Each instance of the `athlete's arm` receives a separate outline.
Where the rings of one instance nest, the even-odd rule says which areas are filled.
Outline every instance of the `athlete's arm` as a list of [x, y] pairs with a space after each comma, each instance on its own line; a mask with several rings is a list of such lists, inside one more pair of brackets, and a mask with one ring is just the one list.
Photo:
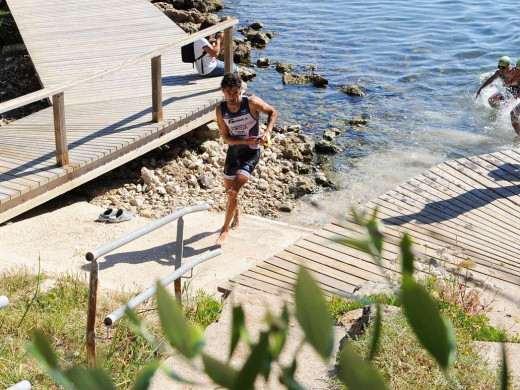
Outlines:
[[261, 112], [268, 115], [267, 127], [264, 132], [260, 137], [265, 140], [272, 131], [276, 121], [277, 117], [277, 110], [268, 104], [259, 97], [253, 95], [248, 98], [249, 106], [251, 112], [255, 118], [258, 118]]
[[224, 120], [223, 119], [222, 113], [220, 105], [216, 109], [216, 114], [218, 126], [221, 135], [225, 143], [235, 145], [260, 145], [264, 143], [264, 141], [260, 140], [256, 137], [251, 137], [247, 139], [241, 139], [234, 137], [229, 133], [229, 129]]
[[476, 95], [477, 99], [483, 89], [492, 83], [495, 79], [499, 77], [500, 74], [498, 70], [490, 77], [489, 77], [479, 89]]

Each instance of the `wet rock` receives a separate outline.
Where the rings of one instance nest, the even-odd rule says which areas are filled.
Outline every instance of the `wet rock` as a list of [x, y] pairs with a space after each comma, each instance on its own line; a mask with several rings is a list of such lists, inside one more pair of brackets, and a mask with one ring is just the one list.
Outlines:
[[329, 141], [333, 141], [334, 140], [336, 136], [336, 132], [332, 130], [325, 130], [323, 136], [323, 138]]
[[266, 46], [269, 41], [269, 39], [266, 34], [260, 31], [248, 31], [246, 35], [247, 40], [251, 42], [252, 46], [258, 47], [261, 48]]
[[222, 0], [183, 0], [183, 4], [181, 9], [190, 9], [194, 8], [203, 13], [215, 12], [223, 10], [223, 5]]
[[316, 152], [323, 154], [336, 154], [340, 152], [341, 148], [337, 145], [329, 141], [325, 140], [322, 139], [317, 142], [315, 146]]
[[331, 180], [327, 178], [325, 174], [323, 172], [319, 171], [315, 174], [315, 183], [323, 187], [330, 188], [334, 188], [335, 186]]
[[328, 84], [328, 80], [316, 73], [308, 74], [298, 74], [286, 73], [282, 78], [282, 83], [288, 85], [304, 85], [311, 84], [317, 87], [324, 87]]
[[370, 121], [368, 118], [358, 117], [352, 117], [348, 122], [349, 125], [354, 126], [365, 125], [371, 122]]
[[262, 29], [264, 26], [264, 24], [260, 22], [254, 22], [248, 26], [250, 29], [255, 30], [262, 30]]
[[275, 31], [266, 31], [265, 33], [268, 38], [271, 39], [273, 38], [276, 33]]
[[239, 73], [239, 74], [242, 80], [247, 82], [248, 81], [252, 80], [257, 74], [257, 72], [249, 68], [241, 67], [240, 66]]
[[314, 184], [311, 180], [310, 178], [304, 177], [297, 181], [289, 187], [289, 193], [294, 194], [298, 197], [299, 197], [310, 194], [314, 192]]
[[264, 68], [269, 67], [269, 58], [265, 57], [262, 57], [257, 59], [257, 66], [260, 67]]
[[293, 65], [282, 63], [277, 63], [275, 68], [277, 72], [282, 73], [290, 73], [295, 68]]
[[351, 84], [353, 85], [349, 85], [341, 86], [341, 92], [342, 92], [350, 96], [357, 97], [361, 97], [365, 96], [365, 93], [359, 86]]
[[235, 38], [234, 41], [234, 62], [240, 64], [245, 64], [249, 62], [251, 51], [251, 43], [243, 39]]

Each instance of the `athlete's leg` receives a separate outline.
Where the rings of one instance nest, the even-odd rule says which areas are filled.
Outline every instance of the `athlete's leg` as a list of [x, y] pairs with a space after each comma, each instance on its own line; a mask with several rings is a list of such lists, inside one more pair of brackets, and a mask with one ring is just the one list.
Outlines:
[[221, 232], [216, 242], [216, 245], [222, 245], [226, 241], [229, 231], [229, 227], [232, 220], [235, 214], [238, 204], [238, 199], [239, 191], [248, 180], [248, 176], [238, 173], [233, 181], [232, 181], [228, 191], [227, 190], [228, 198], [226, 206], [226, 211], [224, 224], [221, 229]]
[[[233, 230], [239, 227], [239, 215], [241, 210], [240, 209], [239, 199], [237, 199], [237, 205], [234, 216], [233, 220], [230, 227]], [[225, 191], [226, 195], [230, 189], [233, 182], [233, 179], [224, 178]]]
[[520, 104], [519, 104], [510, 112], [511, 122], [513, 127], [516, 133], [520, 135], [520, 127], [519, 118], [520, 108]]

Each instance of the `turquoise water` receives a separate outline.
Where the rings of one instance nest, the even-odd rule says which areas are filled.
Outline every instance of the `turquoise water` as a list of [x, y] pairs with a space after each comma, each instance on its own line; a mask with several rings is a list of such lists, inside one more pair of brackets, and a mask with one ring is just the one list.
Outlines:
[[[280, 124], [303, 124], [308, 134], [319, 137], [325, 129], [335, 127], [347, 130], [338, 140], [345, 148], [344, 152], [328, 160], [325, 166], [330, 176], [343, 187], [334, 194], [324, 192], [313, 196], [324, 205], [324, 213], [317, 213], [306, 205], [286, 219], [290, 222], [307, 223], [322, 223], [330, 221], [337, 213], [371, 199], [442, 161], [520, 146], [509, 120], [509, 106], [497, 111], [488, 107], [485, 100], [495, 89], [489, 86], [483, 93], [483, 99], [475, 100], [475, 94], [480, 85], [496, 68], [498, 58], [506, 53], [515, 61], [520, 55], [519, 9], [517, 2], [465, 1], [354, 1], [224, 0], [224, 14], [237, 16], [243, 26], [255, 21], [263, 21], [265, 31], [273, 30], [277, 33], [265, 49], [252, 51], [252, 61], [265, 56], [271, 60], [297, 65], [295, 72], [304, 72], [306, 66], [317, 66], [317, 72], [329, 80], [329, 88], [283, 86], [281, 75], [273, 69], [257, 69], [259, 75], [249, 84], [248, 91], [260, 96], [278, 109]], [[370, 116], [370, 124], [360, 132], [345, 126], [346, 120], [359, 115]], [[367, 97], [352, 98], [340, 92], [340, 85], [356, 84], [366, 89]]]

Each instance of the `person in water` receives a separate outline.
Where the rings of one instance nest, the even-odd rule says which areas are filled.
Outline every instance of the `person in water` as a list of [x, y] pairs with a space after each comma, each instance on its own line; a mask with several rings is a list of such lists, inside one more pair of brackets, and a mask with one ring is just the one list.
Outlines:
[[[478, 98], [482, 90], [489, 85], [494, 81], [498, 79], [502, 80], [507, 92], [508, 92], [515, 96], [518, 91], [518, 86], [512, 88], [513, 83], [516, 72], [511, 66], [511, 59], [507, 56], [502, 56], [499, 60], [498, 64], [498, 68], [492, 76], [487, 79], [477, 91], [476, 96]], [[508, 98], [505, 93], [500, 93], [495, 93], [489, 97], [488, 102], [490, 106], [495, 108], [499, 106], [501, 102]], [[512, 91], [515, 90], [516, 92]]]
[[[242, 96], [242, 81], [237, 73], [226, 73], [221, 82], [221, 88], [225, 99], [216, 109], [216, 115], [219, 129], [224, 142], [228, 144], [223, 175], [227, 200], [225, 216], [225, 220], [215, 244], [221, 246], [226, 240], [230, 229], [238, 228], [239, 220], [239, 190], [245, 185], [260, 159], [261, 147], [269, 139], [277, 118], [277, 111], [271, 106], [255, 95], [249, 96]], [[268, 114], [267, 126], [264, 132], [260, 135], [259, 120], [260, 113]]]
[[[513, 79], [511, 87], [515, 98], [520, 98], [520, 59], [518, 59], [515, 66]], [[517, 104], [510, 113], [511, 121], [513, 127], [516, 133], [520, 136], [520, 104]]]

